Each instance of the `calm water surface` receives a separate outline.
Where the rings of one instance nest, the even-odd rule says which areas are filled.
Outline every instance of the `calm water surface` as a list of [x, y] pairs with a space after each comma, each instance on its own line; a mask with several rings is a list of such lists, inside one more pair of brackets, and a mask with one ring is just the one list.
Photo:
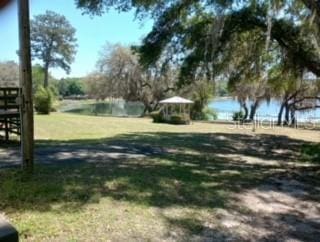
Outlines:
[[[144, 110], [143, 104], [138, 102], [127, 102], [122, 101], [118, 102], [115, 102], [112, 104], [108, 102], [101, 102], [90, 104], [71, 105], [70, 107], [66, 106], [60, 111], [74, 113], [86, 115], [109, 116], [135, 116], [137, 117], [142, 115]], [[238, 112], [240, 109], [239, 103], [235, 100], [231, 98], [213, 99], [209, 104], [209, 108], [215, 110], [218, 114], [218, 120], [232, 120], [232, 116], [234, 112]], [[265, 119], [268, 121], [272, 120], [276, 120], [280, 107], [280, 103], [274, 100], [269, 103], [265, 102], [261, 104], [257, 111], [257, 116], [259, 120]], [[320, 109], [316, 110], [312, 110], [307, 112], [297, 112], [298, 121], [315, 121], [320, 122]]]
[[[238, 102], [231, 98], [226, 98], [224, 99], [215, 99], [210, 102], [209, 107], [215, 110], [218, 114], [218, 120], [227, 120], [232, 119], [232, 114], [240, 110], [240, 106]], [[260, 106], [257, 111], [257, 115], [259, 119], [268, 119], [268, 120], [272, 119], [276, 120], [280, 107], [280, 101], [273, 100], [269, 103], [264, 101]], [[297, 112], [298, 120], [303, 121], [308, 121], [315, 120], [320, 121], [320, 111], [319, 109], [313, 110], [306, 112]]]

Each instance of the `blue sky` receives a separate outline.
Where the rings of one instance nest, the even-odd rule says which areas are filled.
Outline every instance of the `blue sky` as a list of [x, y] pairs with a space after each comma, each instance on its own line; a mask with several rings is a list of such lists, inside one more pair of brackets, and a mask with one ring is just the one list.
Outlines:
[[[134, 19], [134, 12], [124, 13], [119, 13], [116, 11], [111, 11], [101, 16], [91, 17], [87, 15], [83, 15], [81, 10], [77, 9], [73, 0], [30, 0], [30, 13], [31, 17], [43, 13], [47, 10], [51, 10], [64, 15], [77, 30], [76, 35], [78, 42], [78, 50], [69, 76], [74, 76], [78, 77], [83, 76], [94, 70], [95, 64], [97, 60], [99, 51], [106, 42], [112, 43], [133, 44], [139, 43], [143, 37], [151, 30], [152, 24], [151, 20], [140, 22]], [[0, 13], [0, 27], [1, 31], [0, 36], [0, 61], [11, 60], [19, 61], [16, 53], [18, 46], [18, 35], [17, 8], [15, 2]], [[51, 73], [57, 78], [66, 77], [67, 75], [63, 70], [57, 69], [50, 69]]]

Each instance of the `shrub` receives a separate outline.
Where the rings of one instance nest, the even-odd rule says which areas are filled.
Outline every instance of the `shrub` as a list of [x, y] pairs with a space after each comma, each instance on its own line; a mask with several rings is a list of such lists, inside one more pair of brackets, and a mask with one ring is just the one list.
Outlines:
[[52, 109], [52, 102], [53, 96], [50, 90], [42, 87], [40, 87], [35, 94], [34, 99], [35, 106], [35, 110], [40, 114], [49, 114]]
[[203, 120], [207, 121], [216, 120], [218, 117], [217, 113], [213, 110], [208, 107], [205, 107], [204, 109], [199, 112], [193, 112], [192, 115], [192, 119], [195, 120]]
[[237, 112], [236, 111], [233, 115], [233, 121], [243, 121], [244, 117], [244, 113], [241, 111]]
[[210, 121], [215, 120], [217, 120], [218, 116], [215, 110], [211, 109], [207, 107], [207, 109], [206, 107], [203, 111], [203, 118], [202, 120]]
[[160, 123], [164, 122], [164, 120], [163, 113], [160, 111], [153, 111], [155, 112], [151, 112], [150, 115], [152, 118], [154, 123]]
[[174, 124], [186, 124], [190, 122], [190, 120], [188, 116], [184, 115], [172, 115], [170, 118], [170, 119], [169, 123]]

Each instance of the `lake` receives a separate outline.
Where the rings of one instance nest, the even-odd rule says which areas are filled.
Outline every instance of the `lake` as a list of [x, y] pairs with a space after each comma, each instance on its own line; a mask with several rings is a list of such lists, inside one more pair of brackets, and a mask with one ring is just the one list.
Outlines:
[[83, 103], [72, 102], [68, 105], [64, 105], [60, 111], [65, 112], [85, 115], [106, 116], [124, 117], [128, 116], [133, 117], [137, 117], [142, 115], [144, 111], [144, 105], [139, 102], [126, 102], [122, 101], [108, 102], [104, 102], [88, 103], [89, 104]]
[[[109, 116], [113, 116], [124, 117], [126, 116], [137, 117], [142, 115], [144, 110], [144, 105], [139, 102], [131, 102], [117, 101], [112, 103], [106, 102], [101, 102], [85, 104], [81, 103], [73, 104], [69, 106], [66, 105], [61, 111], [64, 112], [74, 113], [86, 115]], [[213, 100], [209, 104], [209, 108], [215, 110], [218, 114], [218, 120], [231, 120], [233, 113], [239, 111], [240, 107], [239, 103], [235, 100], [231, 98], [218, 98]], [[257, 111], [257, 115], [258, 119], [277, 120], [277, 117], [280, 107], [279, 101], [273, 100], [269, 103], [263, 102], [260, 106]], [[298, 121], [320, 121], [320, 109], [304, 112], [297, 112]]]
[[[231, 98], [218, 98], [213, 100], [209, 103], [209, 107], [215, 110], [218, 114], [218, 120], [228, 120], [232, 119], [232, 114], [240, 110], [239, 102]], [[277, 116], [280, 108], [280, 102], [272, 99], [269, 103], [265, 101], [260, 106], [257, 111], [257, 115], [258, 119], [277, 120]], [[298, 121], [320, 121], [320, 111], [318, 108], [317, 110], [313, 110], [306, 112], [297, 112]]]

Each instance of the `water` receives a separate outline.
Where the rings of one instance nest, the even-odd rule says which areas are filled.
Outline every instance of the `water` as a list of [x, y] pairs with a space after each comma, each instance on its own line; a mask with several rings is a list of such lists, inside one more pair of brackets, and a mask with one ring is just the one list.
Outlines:
[[113, 103], [107, 102], [101, 102], [90, 104], [85, 104], [77, 105], [66, 108], [60, 111], [71, 113], [86, 115], [105, 116], [126, 117], [128, 116], [133, 117], [137, 117], [142, 115], [144, 110], [144, 106], [142, 103], [138, 102], [130, 102], [118, 101]]
[[[107, 116], [125, 117], [128, 116], [134, 117], [138, 117], [142, 115], [144, 110], [144, 105], [139, 102], [134, 102], [116, 101], [111, 104], [110, 102], [99, 102], [92, 104], [80, 104], [82, 103], [67, 105], [60, 111], [66, 112], [86, 115]], [[226, 98], [224, 99], [214, 99], [209, 103], [209, 107], [217, 112], [218, 116], [218, 120], [232, 120], [232, 116], [234, 112], [240, 111], [240, 107], [239, 103], [235, 100], [231, 98]], [[280, 103], [273, 99], [270, 103], [264, 102], [261, 104], [257, 111], [257, 115], [258, 119], [268, 121], [272, 120], [276, 121], [277, 117], [280, 107]], [[304, 112], [297, 112], [298, 121], [313, 121], [320, 122], [320, 109]]]
[[[227, 98], [225, 99], [217, 99], [213, 100], [209, 103], [209, 107], [215, 110], [218, 114], [218, 120], [228, 120], [232, 119], [232, 113], [240, 111], [240, 107], [239, 102], [231, 98]], [[259, 119], [276, 120], [280, 107], [280, 102], [275, 100], [268, 102], [264, 101], [259, 107], [257, 111], [257, 116]], [[320, 121], [320, 109], [312, 110], [305, 112], [297, 112], [298, 121]]]

